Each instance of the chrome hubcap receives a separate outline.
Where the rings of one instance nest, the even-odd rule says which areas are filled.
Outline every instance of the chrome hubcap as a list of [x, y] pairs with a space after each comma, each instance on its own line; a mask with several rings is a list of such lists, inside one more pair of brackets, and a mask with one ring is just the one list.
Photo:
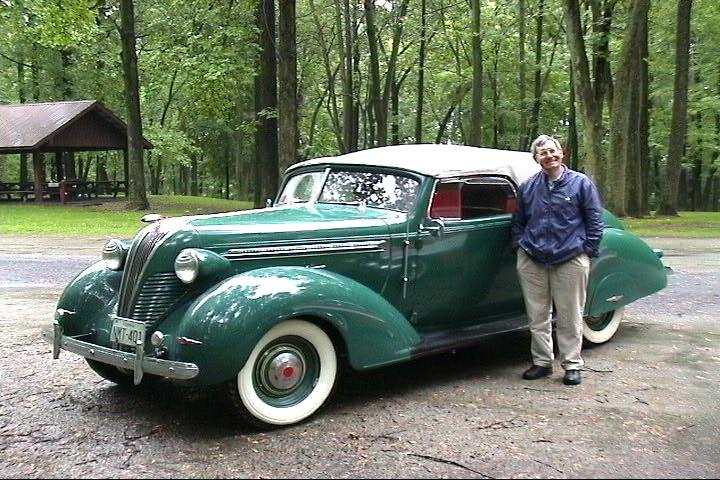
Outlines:
[[273, 395], [286, 395], [291, 392], [300, 385], [304, 377], [306, 368], [304, 358], [302, 352], [295, 348], [289, 345], [278, 345], [264, 353], [260, 363], [260, 381], [264, 390]]

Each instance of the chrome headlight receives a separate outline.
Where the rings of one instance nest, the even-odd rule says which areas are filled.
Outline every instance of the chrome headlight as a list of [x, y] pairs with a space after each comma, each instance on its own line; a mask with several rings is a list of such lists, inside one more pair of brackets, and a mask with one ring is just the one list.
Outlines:
[[190, 248], [182, 250], [177, 256], [174, 265], [176, 276], [183, 282], [187, 284], [191, 283], [199, 279], [203, 281], [224, 276], [232, 270], [229, 260], [216, 253], [203, 249]]
[[120, 240], [112, 239], [105, 244], [102, 253], [102, 258], [107, 268], [113, 270], [120, 270], [123, 268], [127, 254], [128, 249]]
[[189, 284], [196, 280], [198, 276], [200, 268], [200, 262], [197, 251], [193, 249], [183, 249], [178, 255], [175, 260], [174, 266], [176, 275], [183, 283]]

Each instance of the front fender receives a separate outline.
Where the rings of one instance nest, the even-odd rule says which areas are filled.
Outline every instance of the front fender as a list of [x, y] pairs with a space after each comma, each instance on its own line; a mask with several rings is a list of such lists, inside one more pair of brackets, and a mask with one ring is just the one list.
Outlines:
[[586, 304], [586, 314], [596, 316], [618, 308], [663, 289], [668, 283], [665, 268], [657, 254], [642, 240], [630, 232], [615, 228], [608, 228], [604, 231], [599, 257], [592, 262], [588, 287], [588, 298]]
[[64, 290], [58, 302], [57, 308], [66, 310], [73, 313], [65, 315], [60, 321], [65, 335], [84, 335], [93, 329], [109, 330], [108, 321], [108, 316], [117, 301], [117, 297], [122, 276], [122, 271], [115, 271], [106, 268], [103, 261], [98, 261], [77, 275]]
[[183, 315], [167, 321], [159, 328], [203, 342], [202, 344], [180, 345], [173, 341], [168, 345], [170, 357], [197, 364], [200, 370], [199, 383], [210, 384], [231, 379], [242, 368], [255, 345], [268, 330], [280, 322], [292, 318], [312, 318], [332, 327], [344, 340], [350, 364], [354, 369], [365, 369], [408, 359], [411, 347], [420, 341], [419, 336], [402, 314], [375, 291], [351, 279], [329, 271], [300, 267], [269, 267], [238, 274], [219, 283], [193, 302]]

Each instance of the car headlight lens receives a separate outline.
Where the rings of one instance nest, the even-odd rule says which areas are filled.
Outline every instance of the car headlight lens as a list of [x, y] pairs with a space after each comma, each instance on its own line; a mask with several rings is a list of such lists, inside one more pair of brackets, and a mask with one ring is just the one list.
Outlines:
[[120, 240], [112, 239], [105, 244], [102, 253], [102, 258], [107, 268], [113, 270], [120, 270], [123, 268], [127, 254], [127, 248]]
[[179, 253], [175, 260], [174, 266], [176, 275], [182, 282], [188, 284], [194, 282], [198, 276], [200, 268], [200, 263], [197, 252], [193, 249], [185, 249]]

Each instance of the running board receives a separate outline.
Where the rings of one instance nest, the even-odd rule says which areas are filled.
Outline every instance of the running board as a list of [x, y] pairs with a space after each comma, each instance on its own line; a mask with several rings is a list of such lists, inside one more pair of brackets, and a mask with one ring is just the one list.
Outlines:
[[416, 358], [441, 352], [469, 346], [476, 343], [481, 339], [490, 335], [501, 333], [524, 330], [529, 329], [528, 317], [524, 313], [518, 316], [484, 323], [470, 327], [455, 329], [455, 330], [430, 333], [423, 335], [421, 342], [411, 349], [411, 357]]

